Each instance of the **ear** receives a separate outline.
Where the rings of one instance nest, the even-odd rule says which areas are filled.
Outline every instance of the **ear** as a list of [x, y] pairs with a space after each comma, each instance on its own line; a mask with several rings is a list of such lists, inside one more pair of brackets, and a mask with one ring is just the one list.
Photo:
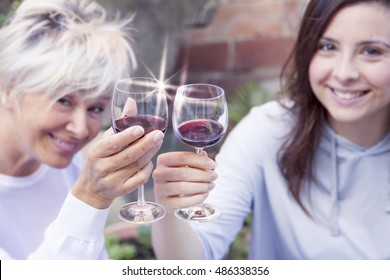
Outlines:
[[5, 108], [9, 110], [13, 110], [15, 105], [15, 97], [11, 94], [11, 90], [9, 87], [5, 92], [1, 93], [1, 97], [0, 102], [1, 100], [1, 105]]

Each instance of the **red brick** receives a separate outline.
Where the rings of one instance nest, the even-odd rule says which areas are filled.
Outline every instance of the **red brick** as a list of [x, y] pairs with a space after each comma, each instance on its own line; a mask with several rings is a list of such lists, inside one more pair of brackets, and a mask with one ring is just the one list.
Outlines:
[[180, 52], [179, 65], [183, 66], [187, 65], [187, 70], [191, 72], [214, 71], [226, 71], [228, 68], [228, 58], [229, 54], [228, 49], [228, 44], [224, 42], [216, 42], [218, 43], [213, 43], [194, 45], [189, 45], [183, 46]]
[[262, 67], [275, 66], [282, 65], [286, 60], [291, 50], [294, 40], [293, 38], [262, 38], [262, 39], [243, 41], [236, 43], [236, 63], [235, 68], [236, 70], [243, 69], [249, 69]]
[[284, 15], [283, 8], [284, 3], [277, 1], [256, 1], [251, 3], [238, 3], [221, 5], [210, 28], [211, 29], [210, 33], [220, 36], [251, 36], [275, 34], [281, 34], [283, 30]]

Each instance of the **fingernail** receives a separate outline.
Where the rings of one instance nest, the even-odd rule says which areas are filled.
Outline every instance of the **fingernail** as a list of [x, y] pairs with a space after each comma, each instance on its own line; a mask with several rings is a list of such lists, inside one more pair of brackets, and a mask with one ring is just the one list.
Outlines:
[[153, 137], [153, 140], [157, 143], [159, 143], [164, 137], [164, 133], [163, 133], [160, 131], [156, 131]]
[[215, 184], [213, 183], [209, 183], [208, 186], [208, 190], [210, 191], [214, 189], [215, 188]]
[[137, 126], [133, 129], [133, 133], [132, 131], [133, 136], [138, 137], [142, 136], [144, 133], [144, 129], [142, 127], [138, 126]]

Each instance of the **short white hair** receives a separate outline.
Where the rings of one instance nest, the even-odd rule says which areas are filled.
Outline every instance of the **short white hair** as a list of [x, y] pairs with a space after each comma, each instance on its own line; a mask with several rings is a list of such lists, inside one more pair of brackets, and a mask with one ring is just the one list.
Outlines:
[[129, 16], [125, 19], [120, 19], [118, 14], [109, 18], [104, 8], [96, 2], [88, 0], [24, 0], [0, 30], [0, 95], [7, 91], [19, 98], [23, 93], [40, 93], [45, 94], [56, 99], [67, 94], [77, 92], [87, 92], [88, 97], [111, 93], [114, 83], [121, 78], [128, 77], [136, 66], [136, 61], [131, 44], [131, 33], [134, 29], [131, 25], [133, 16]]

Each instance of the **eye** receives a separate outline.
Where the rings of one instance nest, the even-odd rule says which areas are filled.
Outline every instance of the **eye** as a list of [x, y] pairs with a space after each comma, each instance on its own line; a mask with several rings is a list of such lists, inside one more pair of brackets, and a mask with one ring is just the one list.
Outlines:
[[382, 54], [383, 53], [380, 49], [371, 47], [368, 47], [363, 50], [363, 54], [365, 54], [371, 56], [377, 56]]
[[93, 106], [89, 108], [88, 107], [88, 111], [95, 114], [100, 114], [104, 112], [106, 107], [101, 105], [95, 105], [97, 106]]
[[62, 105], [62, 106], [69, 107], [72, 105], [70, 98], [64, 97], [62, 97], [58, 99], [57, 102], [58, 103]]
[[327, 42], [320, 42], [318, 46], [318, 50], [326, 52], [328, 52], [336, 49], [334, 45], [334, 44]]

